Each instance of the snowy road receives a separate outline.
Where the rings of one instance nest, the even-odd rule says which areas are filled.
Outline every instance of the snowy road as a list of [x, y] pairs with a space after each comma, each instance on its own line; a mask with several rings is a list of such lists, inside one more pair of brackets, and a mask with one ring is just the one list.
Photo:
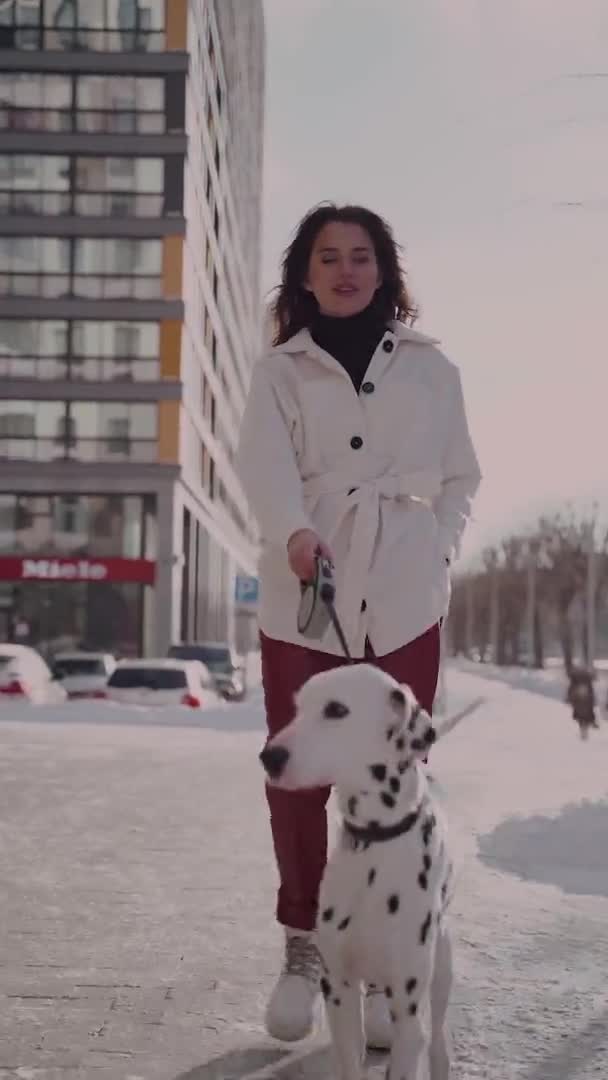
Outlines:
[[[65, 718], [54, 710], [0, 714], [1, 922], [0, 945], [0, 1077], [23, 1080], [99, 1078], [103, 1080], [323, 1080], [328, 1075], [324, 1037], [294, 1049], [266, 1040], [260, 1026], [264, 1002], [280, 960], [280, 940], [273, 923], [274, 885], [261, 780], [257, 764], [263, 717], [258, 697], [252, 703], [205, 714], [199, 727], [145, 722], [115, 725], [102, 704]], [[456, 1047], [455, 1080], [589, 1080], [608, 1075], [608, 725], [587, 744], [580, 743], [564, 706], [551, 698], [453, 671], [448, 682], [450, 715], [482, 696], [486, 703], [455, 726], [433, 750], [432, 763], [446, 801], [459, 868], [459, 883], [453, 911], [457, 973], [453, 1013]]]

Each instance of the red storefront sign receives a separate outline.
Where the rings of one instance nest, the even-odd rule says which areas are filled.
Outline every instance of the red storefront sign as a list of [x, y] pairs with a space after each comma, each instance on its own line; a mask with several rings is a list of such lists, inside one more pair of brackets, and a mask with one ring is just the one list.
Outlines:
[[156, 564], [151, 560], [116, 557], [102, 558], [87, 556], [64, 557], [38, 555], [29, 557], [15, 556], [0, 556], [0, 581], [63, 582], [88, 582], [131, 583], [149, 585], [154, 584]]

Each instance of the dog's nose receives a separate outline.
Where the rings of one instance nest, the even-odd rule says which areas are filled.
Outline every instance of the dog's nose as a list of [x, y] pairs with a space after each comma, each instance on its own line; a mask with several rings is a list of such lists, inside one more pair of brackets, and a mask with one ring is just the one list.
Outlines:
[[274, 780], [278, 779], [284, 770], [290, 755], [288, 750], [282, 746], [278, 745], [276, 746], [267, 746], [259, 755], [261, 762], [269, 777]]

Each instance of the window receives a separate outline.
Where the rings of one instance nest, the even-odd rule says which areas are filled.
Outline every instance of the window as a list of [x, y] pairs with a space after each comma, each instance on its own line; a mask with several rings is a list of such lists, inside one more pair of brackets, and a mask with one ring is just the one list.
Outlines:
[[155, 461], [157, 454], [157, 405], [148, 403], [32, 401], [5, 401], [0, 401], [0, 457], [5, 459], [46, 461], [64, 458], [82, 461], [110, 461], [118, 458], [142, 461]]
[[159, 51], [165, 47], [164, 22], [165, 0], [4, 0], [0, 6], [0, 48], [69, 50], [124, 51]]
[[70, 242], [61, 238], [28, 236], [0, 237], [0, 294], [7, 296], [26, 296], [59, 297], [69, 291]]
[[0, 293], [10, 296], [50, 297], [77, 296], [94, 299], [153, 298], [161, 296], [162, 243], [160, 239], [142, 240], [75, 237], [71, 239], [28, 236], [24, 237], [0, 237]]
[[128, 417], [110, 417], [108, 420], [108, 440], [107, 445], [108, 451], [112, 454], [128, 454], [130, 441], [130, 425]]
[[138, 349], [139, 336], [140, 332], [138, 326], [128, 325], [117, 325], [115, 328], [115, 352], [120, 356], [129, 356], [137, 355]]
[[[163, 213], [165, 180], [165, 165], [162, 158], [106, 157], [7, 154], [0, 157], [0, 213], [73, 214], [99, 216], [124, 215], [142, 217], [159, 216]], [[167, 184], [171, 181], [171, 210], [183, 211], [183, 160], [177, 157], [168, 159], [171, 164], [171, 174], [167, 173]]]
[[[1, 73], [0, 78], [0, 129], [10, 130], [63, 132], [78, 131], [97, 133], [129, 133], [152, 134], [165, 132], [167, 125], [165, 114], [165, 79], [161, 77], [106, 75], [11, 74]], [[184, 118], [180, 111], [172, 108], [171, 130], [183, 130]]]
[[156, 380], [160, 377], [159, 352], [160, 331], [158, 323], [150, 322], [79, 321], [69, 322], [23, 322], [3, 319], [0, 323], [0, 377], [25, 378], [64, 378], [80, 380], [117, 381], [139, 381]]
[[15, 412], [11, 414], [0, 414], [0, 438], [30, 438], [35, 436], [35, 418], [33, 414]]
[[162, 78], [123, 76], [81, 76], [76, 81], [76, 125], [78, 130], [91, 132], [138, 133], [150, 134], [163, 132], [165, 128], [165, 97], [164, 82]]
[[[92, 543], [99, 555], [138, 558], [144, 554], [144, 501], [140, 495], [85, 495], [71, 493], [58, 495], [33, 496], [16, 494], [0, 496], [0, 552], [20, 551], [26, 554], [47, 553], [51, 549], [62, 555], [84, 550]], [[146, 515], [153, 518], [155, 512], [155, 502], [152, 496], [152, 504]], [[148, 556], [154, 558], [156, 548], [148, 548]]]
[[82, 531], [85, 517], [81, 500], [75, 495], [56, 496], [55, 503], [55, 528], [60, 532], [73, 534]]

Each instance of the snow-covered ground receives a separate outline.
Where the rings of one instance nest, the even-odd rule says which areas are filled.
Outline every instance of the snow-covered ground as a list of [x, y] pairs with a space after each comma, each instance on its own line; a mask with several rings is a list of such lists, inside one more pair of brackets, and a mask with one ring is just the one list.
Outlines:
[[[278, 1047], [264, 1036], [261, 1025], [264, 1001], [280, 963], [280, 937], [273, 923], [274, 876], [257, 754], [263, 735], [263, 706], [259, 686], [245, 704], [206, 710], [125, 710], [97, 703], [56, 708], [0, 706], [0, 811], [5, 879], [14, 889], [4, 918], [14, 957], [0, 968], [0, 990], [6, 997], [0, 1041], [8, 1034], [10, 1054], [0, 1055], [0, 1077], [46, 1079], [51, 1045], [71, 1044], [82, 1056], [79, 1073], [56, 1072], [51, 1075], [93, 1076], [115, 1079], [165, 1080], [178, 1074], [201, 1080], [327, 1080], [326, 1036], [294, 1048]], [[608, 1075], [608, 724], [583, 744], [563, 702], [560, 672], [539, 680], [544, 685], [521, 687], [522, 673], [487, 672], [460, 664], [448, 668], [446, 735], [432, 751], [432, 770], [449, 818], [459, 881], [452, 914], [456, 943], [456, 979], [452, 1011], [456, 1051], [455, 1080], [591, 1080]], [[47, 1044], [30, 999], [19, 1010], [15, 1002], [38, 981], [41, 955], [50, 965], [44, 984], [61, 972], [61, 1011], [46, 1021]], [[72, 988], [109, 983], [140, 988], [116, 991], [100, 1023], [87, 1013], [93, 991]], [[159, 1030], [150, 1025], [150, 995], [167, 984], [158, 1008]], [[128, 1041], [139, 1055], [130, 1064], [101, 1054], [117, 1054]], [[137, 994], [148, 994], [148, 1004], [139, 1010]], [[372, 1062], [371, 1075], [381, 1077], [380, 1066]], [[473, 702], [477, 708], [452, 723]], [[124, 993], [134, 1000], [121, 1010]]]

